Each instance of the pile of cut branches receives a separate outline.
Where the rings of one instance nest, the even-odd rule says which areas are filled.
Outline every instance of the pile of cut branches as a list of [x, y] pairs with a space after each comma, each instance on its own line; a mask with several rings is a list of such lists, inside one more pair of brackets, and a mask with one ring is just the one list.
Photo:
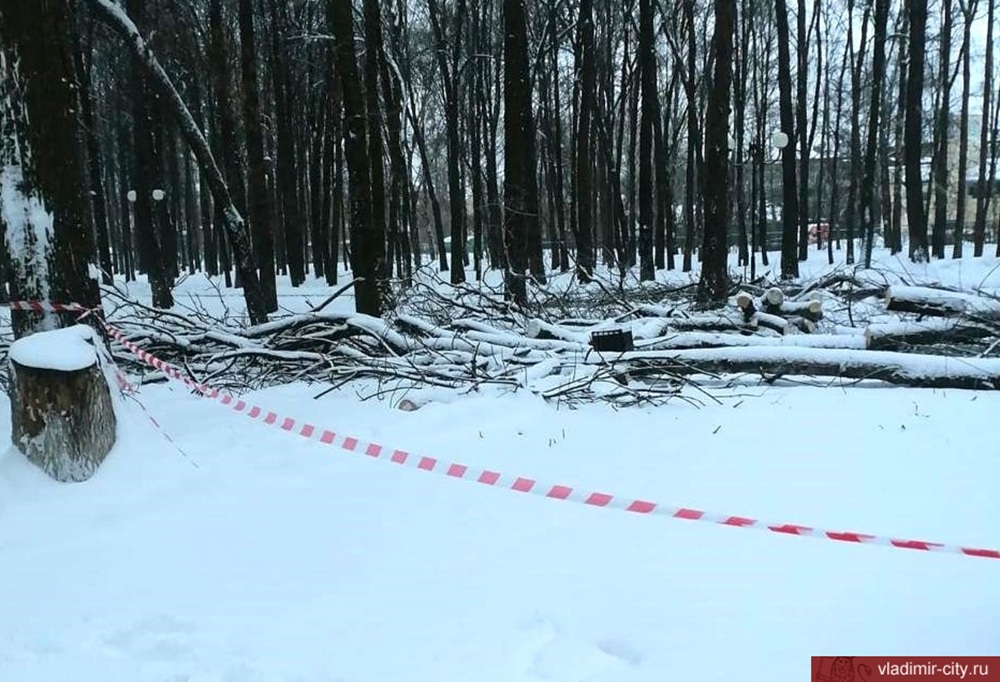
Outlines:
[[[778, 380], [877, 381], [909, 386], [1000, 389], [1000, 359], [989, 358], [1000, 344], [1000, 301], [982, 292], [962, 292], [878, 280], [879, 273], [838, 271], [810, 283], [782, 286], [763, 281], [735, 286], [725, 307], [709, 309], [697, 305], [692, 285], [616, 288], [595, 281], [586, 287], [533, 286], [531, 304], [520, 309], [482, 283], [453, 285], [425, 274], [398, 295], [394, 312], [384, 319], [336, 310], [331, 305], [347, 286], [306, 312], [280, 314], [267, 324], [251, 325], [217, 301], [194, 299], [167, 312], [139, 303], [117, 288], [104, 288], [105, 317], [141, 348], [183, 369], [193, 380], [236, 393], [294, 381], [319, 382], [335, 388], [363, 378], [376, 381], [380, 392], [410, 395], [405, 404], [411, 409], [420, 405], [419, 394], [476, 390], [488, 386], [529, 390], [549, 400], [570, 402], [604, 400], [623, 405], [654, 402], [692, 394], [682, 388], [755, 377], [770, 383]], [[116, 362], [147, 382], [166, 380], [114, 342], [110, 344]], [[594, 335], [617, 331], [626, 345], [613, 350], [594, 350]]]

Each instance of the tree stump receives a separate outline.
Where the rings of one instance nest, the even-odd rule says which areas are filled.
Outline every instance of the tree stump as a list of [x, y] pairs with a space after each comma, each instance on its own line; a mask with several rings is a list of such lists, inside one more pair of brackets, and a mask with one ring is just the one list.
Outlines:
[[36, 333], [18, 340], [10, 348], [10, 359], [12, 374], [12, 442], [33, 463], [54, 479], [61, 482], [79, 482], [90, 479], [115, 444], [116, 418], [109, 385], [98, 364], [92, 329], [82, 324], [69, 328]]

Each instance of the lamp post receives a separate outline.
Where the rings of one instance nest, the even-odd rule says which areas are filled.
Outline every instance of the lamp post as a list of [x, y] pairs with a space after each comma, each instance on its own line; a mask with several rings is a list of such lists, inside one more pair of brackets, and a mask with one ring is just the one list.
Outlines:
[[[785, 132], [778, 130], [772, 136], [772, 145], [778, 152], [779, 158], [789, 143], [789, 137]], [[782, 224], [784, 224], [784, 217], [785, 211], [784, 200], [782, 199], [781, 211], [782, 213]]]
[[781, 275], [782, 279], [797, 277], [799, 273], [798, 260], [798, 213], [796, 189], [796, 168], [794, 153], [794, 147], [790, 147], [790, 134], [780, 130], [772, 135], [772, 145], [778, 150], [782, 163], [781, 244]]

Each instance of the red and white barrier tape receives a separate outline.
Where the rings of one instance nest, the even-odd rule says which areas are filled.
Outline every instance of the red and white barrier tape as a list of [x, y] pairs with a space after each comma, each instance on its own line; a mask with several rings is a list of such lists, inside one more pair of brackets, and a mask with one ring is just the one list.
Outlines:
[[580, 490], [569, 486], [543, 483], [531, 478], [510, 475], [418, 455], [348, 436], [266, 410], [199, 383], [181, 373], [179, 369], [145, 351], [127, 339], [120, 330], [101, 320], [106, 330], [142, 361], [207, 397], [217, 401], [250, 418], [317, 442], [410, 468], [523, 493], [598, 507], [707, 523], [843, 542], [886, 546], [905, 549], [954, 554], [1000, 560], [1000, 551], [916, 540], [897, 539], [853, 532], [834, 531], [787, 523], [773, 523], [747, 517], [712, 513], [690, 508], [664, 505], [650, 501], [631, 499], [604, 493]]
[[[641, 514], [664, 516], [672, 518], [768, 532], [859, 544], [877, 545], [930, 552], [949, 553], [981, 558], [1000, 559], [1000, 551], [917, 540], [898, 539], [854, 532], [828, 530], [787, 523], [774, 523], [746, 517], [713, 513], [691, 508], [665, 505], [649, 501], [627, 498], [599, 492], [579, 490], [569, 486], [544, 483], [528, 477], [521, 477], [417, 455], [341, 434], [271, 412], [204, 385], [182, 374], [178, 368], [154, 356], [127, 339], [123, 332], [99, 317], [99, 321], [109, 334], [145, 363], [207, 397], [217, 401], [246, 416], [314, 441], [403, 466], [450, 477], [553, 499]], [[89, 313], [91, 309], [78, 304], [59, 304], [19, 301], [10, 303], [13, 309], [24, 310]], [[117, 379], [133, 391], [137, 390], [122, 375]], [[147, 411], [152, 422], [172, 442], [158, 424]]]
[[77, 303], [56, 303], [44, 301], [11, 301], [9, 305], [12, 310], [38, 312], [52, 312], [56, 313], [79, 312], [90, 312], [92, 309]]
[[154, 428], [180, 455], [186, 459], [196, 468], [200, 468], [197, 464], [177, 442], [168, 433], [145, 405], [138, 397], [139, 389], [131, 383], [111, 357], [105, 359], [110, 363], [122, 395], [134, 401], [144, 413], [148, 420]]

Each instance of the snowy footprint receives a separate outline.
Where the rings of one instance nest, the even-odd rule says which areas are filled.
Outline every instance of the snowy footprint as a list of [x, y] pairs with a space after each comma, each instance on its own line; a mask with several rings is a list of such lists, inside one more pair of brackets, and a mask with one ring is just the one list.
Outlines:
[[525, 654], [524, 673], [527, 679], [557, 682], [586, 682], [595, 681], [607, 674], [621, 671], [639, 665], [643, 659], [642, 654], [635, 648], [623, 641], [609, 638], [594, 642], [562, 631], [558, 624], [542, 617], [524, 629], [522, 650]]
[[175, 661], [190, 657], [192, 650], [190, 636], [195, 630], [194, 625], [166, 615], [147, 617], [131, 627], [118, 630], [104, 638], [104, 643], [117, 652], [143, 660]]

